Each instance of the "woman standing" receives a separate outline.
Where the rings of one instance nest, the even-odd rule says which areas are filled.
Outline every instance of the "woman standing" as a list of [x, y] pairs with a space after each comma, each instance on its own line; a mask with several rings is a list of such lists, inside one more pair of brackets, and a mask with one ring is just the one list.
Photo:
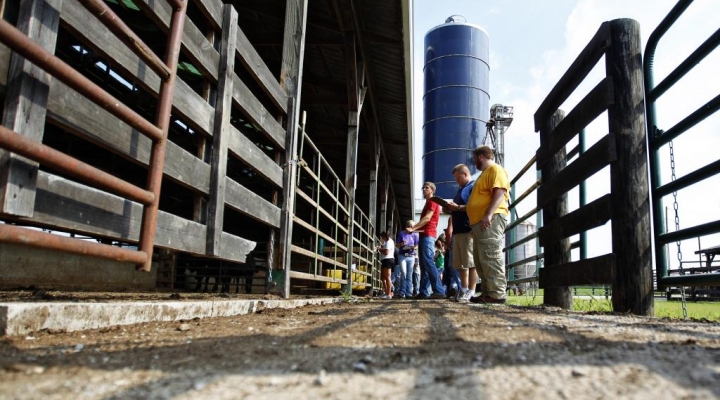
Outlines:
[[384, 230], [380, 235], [381, 240], [383, 240], [383, 244], [377, 248], [381, 255], [381, 278], [384, 288], [385, 294], [379, 297], [382, 299], [391, 299], [393, 294], [392, 291], [391, 274], [395, 264], [394, 257], [395, 246], [393, 240], [389, 238], [389, 234]]

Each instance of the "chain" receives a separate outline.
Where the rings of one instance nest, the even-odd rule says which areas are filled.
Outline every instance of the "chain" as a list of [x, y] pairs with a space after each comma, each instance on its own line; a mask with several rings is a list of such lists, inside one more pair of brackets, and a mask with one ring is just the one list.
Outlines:
[[[677, 191], [673, 191], [673, 203], [675, 226], [676, 231], [680, 231], [680, 223], [678, 209], [679, 211], [679, 204], [677, 198]], [[675, 168], [674, 149], [673, 142], [669, 141], [671, 173], [671, 181], [676, 181], [676, 176]], [[681, 247], [681, 240], [676, 241], [677, 251], [677, 257], [679, 264], [679, 272], [681, 276], [685, 274], [682, 264], [682, 259], [683, 257]], [[687, 320], [687, 311], [685, 287], [681, 284], [680, 288], [683, 314], [683, 318]]]

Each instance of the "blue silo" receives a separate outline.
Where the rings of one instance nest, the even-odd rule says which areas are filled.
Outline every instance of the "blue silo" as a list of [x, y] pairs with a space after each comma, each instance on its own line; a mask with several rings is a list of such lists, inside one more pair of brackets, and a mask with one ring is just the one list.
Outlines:
[[423, 130], [424, 134], [424, 152], [423, 156], [425, 181], [435, 182], [437, 189], [436, 195], [445, 198], [453, 198], [458, 188], [451, 173], [453, 166], [461, 163], [468, 164], [472, 173], [476, 172], [472, 160], [472, 150], [480, 144], [486, 132], [486, 123], [489, 117], [489, 39], [487, 34], [481, 27], [466, 22], [464, 18], [456, 16], [450, 16], [445, 23], [432, 29], [425, 35], [424, 92], [423, 100], [424, 106]]

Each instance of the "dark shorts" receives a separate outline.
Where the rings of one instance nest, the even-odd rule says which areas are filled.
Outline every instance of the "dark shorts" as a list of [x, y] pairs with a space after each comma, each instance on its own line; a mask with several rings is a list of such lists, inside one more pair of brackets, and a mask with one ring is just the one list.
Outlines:
[[386, 269], [384, 268], [393, 269], [395, 264], [394, 259], [382, 259], [381, 262], [381, 268]]

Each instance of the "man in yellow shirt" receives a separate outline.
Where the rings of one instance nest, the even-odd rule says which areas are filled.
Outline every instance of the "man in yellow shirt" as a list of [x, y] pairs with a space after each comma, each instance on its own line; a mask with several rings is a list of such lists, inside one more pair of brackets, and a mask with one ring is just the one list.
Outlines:
[[482, 172], [476, 181], [466, 207], [467, 212], [473, 235], [474, 246], [473, 253], [475, 266], [481, 281], [481, 295], [470, 299], [474, 303], [480, 303], [501, 304], [506, 302], [506, 285], [504, 255], [502, 250], [505, 229], [509, 215], [508, 203], [509, 197], [509, 182], [508, 175], [505, 169], [494, 161], [494, 151], [487, 146], [480, 146], [473, 151], [473, 158], [476, 168]]

